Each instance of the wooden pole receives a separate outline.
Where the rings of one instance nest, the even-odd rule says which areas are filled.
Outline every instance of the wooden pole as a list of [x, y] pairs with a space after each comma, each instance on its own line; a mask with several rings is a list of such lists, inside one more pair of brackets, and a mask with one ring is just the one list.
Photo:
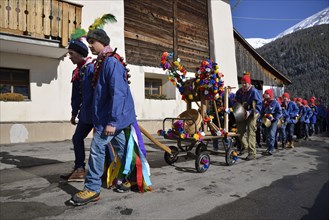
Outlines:
[[161, 143], [150, 134], [140, 125], [139, 124], [139, 128], [144, 135], [148, 138], [157, 146], [165, 151], [170, 154], [172, 153], [170, 148], [167, 146]]
[[[224, 89], [225, 94], [224, 97], [224, 106], [225, 112], [228, 106], [228, 90], [226, 86]], [[228, 113], [224, 112], [226, 113], [224, 113], [224, 128], [226, 132], [229, 132], [228, 127]]]
[[219, 117], [217, 105], [215, 100], [214, 99], [213, 103], [215, 110], [216, 118], [217, 116], [218, 127], [221, 128], [220, 118]]

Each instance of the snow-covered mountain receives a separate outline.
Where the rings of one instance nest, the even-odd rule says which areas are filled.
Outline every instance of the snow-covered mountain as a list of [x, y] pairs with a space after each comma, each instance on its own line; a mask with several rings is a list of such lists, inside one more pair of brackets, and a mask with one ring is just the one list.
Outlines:
[[284, 31], [275, 37], [273, 38], [268, 39], [258, 38], [250, 38], [246, 39], [249, 44], [254, 48], [256, 49], [268, 43], [284, 36], [300, 30], [323, 24], [329, 24], [329, 7], [307, 18], [293, 26]]

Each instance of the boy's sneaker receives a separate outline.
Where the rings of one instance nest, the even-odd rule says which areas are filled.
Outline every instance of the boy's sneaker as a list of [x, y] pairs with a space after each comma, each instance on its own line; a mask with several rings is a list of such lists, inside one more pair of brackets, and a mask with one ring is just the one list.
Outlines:
[[127, 181], [118, 185], [117, 186], [115, 190], [116, 191], [120, 193], [130, 192], [129, 191], [131, 190], [131, 185], [129, 181]]
[[100, 199], [99, 195], [101, 194], [85, 189], [81, 191], [72, 196], [70, 203], [75, 206], [79, 206], [88, 204], [90, 202], [94, 202], [99, 200]]
[[85, 180], [85, 169], [81, 168], [77, 168], [77, 170], [76, 168], [68, 178], [67, 181], [70, 182], [84, 182]]

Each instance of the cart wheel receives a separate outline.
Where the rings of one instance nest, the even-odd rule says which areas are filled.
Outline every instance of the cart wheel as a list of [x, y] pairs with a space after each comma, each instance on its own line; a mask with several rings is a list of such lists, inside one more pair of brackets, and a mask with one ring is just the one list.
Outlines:
[[198, 155], [202, 152], [207, 150], [207, 145], [201, 142], [201, 143], [198, 144], [196, 148], [196, 152], [195, 150], [196, 155]]
[[229, 166], [233, 165], [237, 160], [239, 158], [237, 157], [238, 155], [237, 151], [233, 150], [235, 149], [230, 148], [226, 153], [225, 160], [226, 160], [226, 164]]
[[210, 157], [208, 153], [206, 152], [201, 152], [201, 153], [197, 155], [197, 157], [195, 161], [195, 167], [198, 173], [202, 173], [206, 171], [207, 171], [208, 167], [209, 169], [210, 163]]
[[170, 154], [166, 152], [165, 151], [164, 158], [167, 164], [171, 165], [177, 161], [178, 159], [178, 148], [174, 146], [169, 146], [170, 150], [171, 148], [172, 153]]

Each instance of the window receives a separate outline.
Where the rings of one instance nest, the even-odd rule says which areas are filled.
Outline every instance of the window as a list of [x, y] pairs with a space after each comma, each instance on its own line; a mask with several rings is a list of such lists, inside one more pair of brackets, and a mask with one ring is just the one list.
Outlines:
[[29, 74], [29, 70], [18, 69], [4, 68], [0, 67], [0, 92], [1, 94], [6, 93], [18, 93], [23, 95], [25, 99], [30, 99], [30, 89]]
[[162, 81], [161, 79], [157, 79], [145, 78], [145, 97], [149, 99], [158, 98], [160, 99], [162, 94]]

